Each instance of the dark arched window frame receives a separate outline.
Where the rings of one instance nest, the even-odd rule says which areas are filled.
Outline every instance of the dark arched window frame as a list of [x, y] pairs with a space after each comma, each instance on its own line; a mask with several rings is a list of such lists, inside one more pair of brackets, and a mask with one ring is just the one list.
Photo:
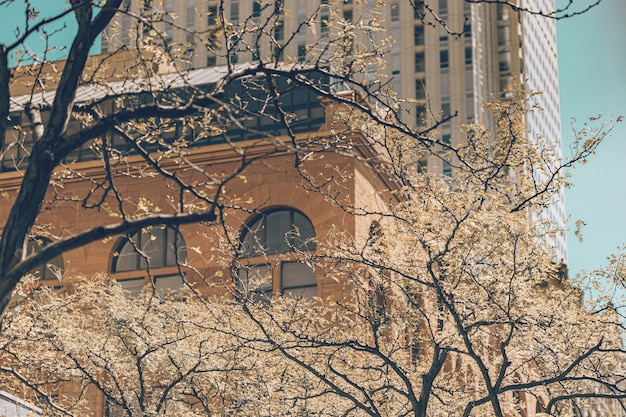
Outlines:
[[[34, 268], [29, 272], [36, 276], [39, 280], [57, 280], [63, 275], [64, 269], [64, 263], [63, 256], [60, 254], [44, 263]], [[49, 238], [39, 236], [29, 238], [26, 249], [27, 257], [39, 251], [52, 242]]]
[[239, 290], [253, 299], [268, 300], [275, 291], [297, 297], [310, 298], [317, 295], [317, 283], [315, 271], [311, 263], [305, 260], [306, 254], [316, 250], [316, 235], [314, 226], [305, 214], [291, 207], [280, 207], [266, 211], [255, 217], [245, 225], [240, 236], [238, 256], [234, 274]]
[[187, 251], [183, 237], [174, 227], [154, 226], [128, 236], [117, 245], [112, 258], [111, 271], [126, 290], [137, 295], [150, 281], [155, 288], [165, 294], [183, 287], [184, 279], [179, 267], [187, 262]]

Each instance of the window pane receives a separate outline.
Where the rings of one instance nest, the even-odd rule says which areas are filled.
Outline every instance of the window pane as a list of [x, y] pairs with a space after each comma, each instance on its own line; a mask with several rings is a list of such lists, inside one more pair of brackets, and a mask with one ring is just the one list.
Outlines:
[[315, 271], [308, 265], [302, 262], [284, 262], [281, 269], [282, 289], [284, 293], [290, 293], [297, 296], [304, 296], [304, 294], [314, 294], [307, 296], [312, 296], [316, 295], [316, 280]]
[[449, 57], [448, 50], [441, 50], [440, 53], [440, 68], [448, 68], [449, 64]]
[[278, 211], [266, 215], [266, 246], [268, 253], [283, 253], [291, 251], [287, 243], [286, 238], [287, 233], [292, 229], [290, 211]]
[[[129, 239], [125, 239], [114, 259], [113, 272], [118, 272], [136, 270], [142, 270], [148, 268], [148, 263], [145, 257], [149, 258], [150, 262], [150, 267], [160, 267], [177, 265], [177, 263], [185, 263], [187, 256], [184, 240], [181, 235], [177, 233], [175, 229], [159, 227], [154, 227], [133, 236]], [[143, 253], [141, 254], [135, 250], [135, 246]], [[178, 251], [178, 261], [175, 257], [176, 251]]]
[[138, 279], [130, 279], [118, 281], [124, 290], [128, 292], [130, 296], [136, 296], [140, 294], [145, 286], [146, 282], [142, 277]]
[[301, 288], [288, 289], [284, 290], [284, 295], [287, 297], [299, 299], [303, 298], [306, 299], [311, 299], [317, 296], [317, 287], [303, 287]]
[[120, 251], [115, 264], [114, 271], [115, 272], [134, 270], [138, 268], [137, 262], [137, 258], [138, 254], [135, 250], [131, 242], [126, 241], [126, 242]]
[[270, 265], [254, 265], [242, 267], [238, 270], [238, 276], [239, 280], [238, 285], [243, 292], [263, 291], [272, 290], [272, 277]]
[[306, 217], [301, 214], [297, 212], [294, 212], [294, 220], [293, 222], [295, 227], [294, 234], [294, 239], [293, 243], [296, 248], [300, 250], [315, 250], [316, 246], [315, 237], [315, 232], [313, 226]]
[[46, 263], [46, 267], [43, 274], [42, 279], [48, 280], [49, 279], [58, 279], [63, 274], [64, 262], [62, 256], [63, 255], [59, 255], [54, 258]]
[[420, 78], [416, 80], [416, 91], [415, 98], [418, 99], [425, 99], [427, 94], [426, 93], [425, 79]]
[[263, 218], [261, 218], [254, 223], [249, 229], [244, 231], [244, 238], [242, 242], [242, 251], [245, 255], [249, 255], [260, 254], [264, 253], [263, 238], [264, 235]]
[[266, 302], [271, 299], [272, 291], [272, 283], [273, 281], [271, 267], [268, 265], [255, 265], [240, 268], [237, 272], [238, 278], [237, 286], [243, 295], [249, 297], [252, 301]]
[[425, 58], [424, 53], [416, 53], [415, 56], [415, 72], [424, 72], [425, 70]]
[[184, 284], [182, 275], [172, 275], [170, 276], [161, 276], [155, 278], [155, 288], [159, 295], [166, 295], [182, 288]]
[[414, 42], [415, 46], [417, 46], [424, 45], [425, 41], [424, 27], [422, 26], [415, 26], [414, 29]]
[[187, 259], [187, 254], [185, 244], [183, 239], [181, 235], [177, 233], [175, 229], [168, 228], [166, 237], [168, 246], [166, 250], [165, 257], [165, 265], [172, 266], [186, 263]]
[[[45, 263], [45, 269], [43, 264], [33, 268], [30, 272], [38, 278], [43, 280], [58, 279], [63, 273], [64, 267], [64, 263], [62, 255], [58, 255]], [[41, 250], [51, 242], [50, 240], [44, 237], [37, 237], [35, 238], [30, 238], [27, 245], [27, 255], [29, 256]]]
[[[440, 78], [441, 88], [441, 96], [445, 97], [449, 97], [451, 93], [451, 84], [450, 75], [448, 74], [441, 74]], [[449, 114], [449, 111], [448, 113], [445, 114]]]
[[231, 6], [230, 15], [231, 21], [235, 22], [239, 20], [239, 0], [232, 0], [231, 2]]
[[[149, 231], [142, 232], [141, 239], [141, 250], [149, 260], [150, 264], [150, 267], [160, 267], [165, 266], [165, 247], [166, 243], [165, 236], [165, 229], [155, 227], [148, 230]], [[145, 263], [147, 260], [141, 257], [141, 262]]]

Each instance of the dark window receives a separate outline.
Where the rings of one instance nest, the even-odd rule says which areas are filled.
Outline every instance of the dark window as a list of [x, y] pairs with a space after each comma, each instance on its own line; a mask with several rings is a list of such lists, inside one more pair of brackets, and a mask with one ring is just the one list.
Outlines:
[[316, 296], [317, 292], [315, 271], [310, 263], [287, 254], [285, 259], [276, 260], [266, 257], [273, 255], [312, 251], [316, 249], [315, 232], [313, 225], [305, 215], [295, 209], [284, 208], [266, 212], [254, 219], [250, 224], [245, 227], [240, 240], [240, 250], [241, 258], [237, 264], [235, 276], [239, 290], [249, 299], [256, 301], [266, 301], [270, 299], [274, 287], [279, 287], [283, 294], [299, 298], [310, 298]]
[[509, 20], [509, 6], [508, 6], [504, 4], [497, 4], [497, 19], [500, 20]]
[[230, 7], [231, 5], [230, 15], [231, 21], [235, 22], [239, 20], [239, 2], [238, 0], [234, 0], [232, 1]]
[[258, 218], [250, 225], [246, 227], [242, 235], [241, 242], [242, 253], [246, 256], [259, 256], [270, 254], [286, 253], [298, 250], [315, 250], [316, 246], [314, 228], [310, 221], [301, 213], [293, 209], [280, 209], [265, 213]]
[[449, 55], [448, 50], [441, 50], [440, 53], [440, 68], [448, 68], [449, 66]]
[[416, 90], [415, 97], [417, 99], [425, 99], [426, 97], [426, 89], [425, 80], [420, 78], [416, 80], [415, 86]]
[[447, 0], [439, 0], [439, 13], [442, 14], [447, 13], [448, 9], [448, 4]]
[[423, 19], [425, 15], [425, 10], [423, 2], [419, 1], [420, 2], [415, 2], [413, 6], [414, 12], [414, 19]]
[[327, 14], [323, 14], [325, 15], [322, 15], [320, 23], [320, 32], [322, 35], [326, 35], [329, 31], [328, 23], [329, 17]]
[[442, 172], [443, 176], [446, 180], [450, 180], [452, 177], [452, 167], [451, 165], [448, 161], [444, 160], [442, 162]]
[[299, 44], [298, 47], [297, 51], [298, 55], [298, 61], [300, 62], [304, 62], [306, 57], [306, 45], [302, 44]]
[[213, 5], [208, 7], [207, 18], [207, 26], [211, 26], [215, 25], [217, 21], [217, 17], [218, 13], [217, 6]]
[[[57, 256], [48, 261], [44, 264], [38, 266], [29, 272], [42, 280], [58, 279], [62, 276], [64, 269], [64, 263], [62, 255], [57, 255]], [[27, 257], [41, 250], [51, 242], [50, 240], [44, 237], [35, 237], [29, 239], [27, 246]]]
[[391, 2], [391, 21], [394, 22], [399, 22], [400, 18], [400, 8], [397, 0], [395, 0]]
[[255, 18], [259, 18], [261, 15], [262, 8], [260, 2], [256, 1], [254, 1], [253, 4], [253, 12], [252, 17]]
[[148, 268], [157, 268], [169, 266], [175, 266], [186, 262], [187, 255], [183, 237], [172, 228], [157, 227], [153, 227], [134, 234], [126, 239], [118, 246], [113, 258], [112, 272], [120, 272], [138, 270], [144, 270]]
[[417, 46], [424, 45], [425, 41], [424, 26], [420, 25], [414, 27], [414, 42], [415, 46]]
[[284, 22], [282, 21], [277, 21], [274, 28], [274, 37], [276, 41], [280, 41], [284, 40]]
[[464, 27], [464, 37], [469, 38], [471, 38], [472, 28], [470, 23], [467, 23]]
[[505, 46], [510, 44], [511, 43], [510, 34], [510, 30], [509, 26], [499, 26], [498, 29], [498, 46]]
[[283, 262], [281, 266], [281, 289], [284, 294], [291, 296], [302, 298], [314, 298], [317, 294], [316, 279], [315, 272], [310, 266], [303, 262], [292, 261], [294, 262]]
[[271, 265], [263, 264], [258, 265], [253, 265], [239, 266], [236, 271], [237, 285], [242, 294], [247, 295], [251, 300], [260, 302], [267, 301], [271, 298], [273, 286], [273, 277]]
[[416, 122], [417, 126], [425, 126], [427, 122], [428, 117], [428, 113], [427, 108], [425, 105], [420, 105], [416, 106]]
[[415, 72], [424, 72], [425, 70], [425, 56], [423, 52], [421, 52], [415, 54]]

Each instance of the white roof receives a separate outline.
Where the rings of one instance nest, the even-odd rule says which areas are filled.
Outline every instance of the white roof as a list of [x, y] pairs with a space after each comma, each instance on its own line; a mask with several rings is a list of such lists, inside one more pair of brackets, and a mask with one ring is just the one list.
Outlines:
[[[145, 91], [166, 91], [173, 88], [180, 88], [186, 86], [196, 86], [212, 84], [216, 83], [228, 74], [228, 66], [219, 66], [159, 75], [148, 79], [127, 79], [109, 82], [105, 84], [91, 84], [78, 86], [74, 103], [82, 103], [101, 99], [108, 96]], [[33, 95], [29, 94], [11, 97], [10, 112], [23, 111], [26, 104], [51, 105], [56, 95], [56, 90], [37, 92]], [[235, 66], [235, 71], [241, 71], [256, 66], [250, 63]]]

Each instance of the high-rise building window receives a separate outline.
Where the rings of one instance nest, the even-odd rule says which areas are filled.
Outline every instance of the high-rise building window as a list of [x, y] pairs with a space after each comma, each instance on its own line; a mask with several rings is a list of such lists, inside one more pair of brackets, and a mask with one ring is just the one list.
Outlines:
[[448, 29], [441, 25], [438, 25], [439, 41], [442, 43], [447, 43], [448, 41], [448, 36], [449, 34]]
[[328, 6], [324, 6], [321, 8], [320, 19], [320, 31], [321, 35], [325, 35], [328, 33], [329, 29], [328, 22], [329, 24], [330, 14], [330, 10]]
[[446, 14], [448, 11], [448, 0], [439, 0], [438, 5], [439, 3], [439, 14]]
[[416, 81], [415, 86], [415, 98], [418, 99], [425, 99], [427, 95], [426, 92], [426, 80], [422, 78], [418, 78]]
[[[451, 106], [450, 102], [444, 102], [446, 103], [442, 103], [442, 112], [445, 118], [446, 115], [447, 116], [451, 115]], [[448, 137], [449, 138], [450, 136], [451, 135], [447, 135]], [[444, 139], [445, 137], [446, 135], [444, 135]], [[449, 141], [448, 142], [449, 144]]]
[[505, 52], [500, 52], [499, 55], [499, 70], [502, 72], [506, 72], [510, 71], [511, 57], [511, 53], [507, 51]]
[[165, 45], [169, 45], [173, 42], [174, 34], [174, 0], [164, 0], [164, 10], [165, 14], [163, 18], [164, 22], [164, 27], [163, 36]]
[[422, 25], [416, 25], [414, 28], [414, 42], [415, 46], [419, 46], [424, 45], [425, 41], [425, 37], [424, 26]]
[[508, 26], [499, 26], [497, 31], [498, 35], [498, 45], [501, 46], [505, 46], [510, 44], [510, 27]]
[[466, 48], [465, 46], [465, 65], [472, 65], [472, 48], [471, 46], [467, 46]]
[[302, 44], [298, 44], [297, 51], [297, 55], [299, 63], [300, 62], [304, 62], [306, 58], [306, 45]]
[[400, 20], [400, 6], [398, 0], [392, 0], [390, 3], [390, 8], [391, 8], [390, 12], [391, 22], [399, 22]]
[[186, 41], [190, 43], [194, 42], [195, 26], [196, 11], [195, 6], [195, 0], [188, 0], [186, 12], [186, 31], [187, 29], [186, 37]]
[[444, 177], [448, 180], [450, 180], [452, 177], [452, 167], [449, 161], [445, 160], [442, 160], [442, 173]]
[[424, 18], [425, 14], [424, 10], [425, 10], [423, 2], [419, 1], [417, 2], [412, 2], [413, 6], [414, 14], [414, 19], [416, 20], [420, 20]]
[[510, 13], [509, 6], [508, 6], [504, 4], [497, 4], [497, 19], [500, 20], [509, 20], [509, 11]]
[[274, 39], [279, 42], [284, 40], [284, 23], [282, 20], [278, 20], [275, 25], [274, 30]]
[[442, 72], [440, 76], [440, 91], [442, 98], [445, 97], [449, 97], [451, 94], [451, 78], [449, 73], [448, 72], [444, 73]]
[[230, 20], [233, 22], [237, 22], [239, 19], [239, 0], [231, 0], [230, 3]]
[[419, 52], [415, 54], [415, 72], [424, 72], [425, 70], [425, 55], [423, 52]]
[[262, 7], [260, 2], [256, 1], [254, 1], [253, 4], [253, 8], [252, 17], [255, 18], [259, 18], [261, 15]]
[[[128, 13], [123, 13], [121, 17], [121, 26], [120, 30], [121, 32], [121, 43], [126, 46], [130, 46], [130, 34], [132, 23], [131, 17]], [[130, 0], [124, 0], [121, 9], [126, 12], [130, 12], [131, 4]]]
[[466, 94], [466, 114], [467, 120], [468, 122], [472, 122], [474, 121], [475, 109], [475, 102], [474, 98], [473, 93], [469, 92], [467, 93]]
[[464, 29], [464, 36], [466, 39], [471, 38], [472, 34], [472, 27], [470, 23], [469, 22], [465, 24]]
[[449, 66], [449, 54], [448, 50], [441, 50], [440, 53], [440, 68], [448, 68]]
[[207, 17], [207, 24], [208, 26], [212, 26], [216, 24], [217, 20], [218, 11], [217, 9], [217, 5], [210, 5], [208, 6]]
[[419, 126], [424, 126], [427, 124], [428, 116], [428, 110], [426, 105], [417, 105], [416, 108], [416, 125]]

